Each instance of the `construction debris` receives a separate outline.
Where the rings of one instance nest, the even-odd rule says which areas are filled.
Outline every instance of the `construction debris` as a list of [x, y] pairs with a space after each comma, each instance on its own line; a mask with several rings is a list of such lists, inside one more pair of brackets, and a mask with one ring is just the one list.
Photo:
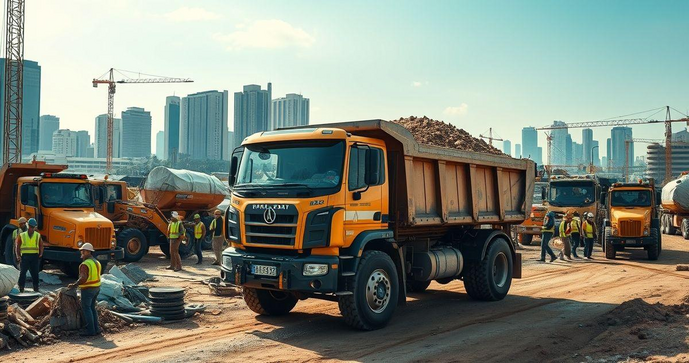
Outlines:
[[225, 283], [220, 277], [213, 277], [203, 281], [209, 288], [211, 294], [218, 296], [238, 296], [242, 294], [242, 290], [239, 288], [233, 285]]
[[689, 271], [689, 265], [676, 265], [676, 271]]
[[399, 124], [411, 132], [417, 142], [424, 144], [457, 149], [465, 151], [469, 151], [494, 154], [497, 155], [505, 155], [503, 152], [480, 139], [474, 137], [464, 130], [445, 122], [431, 119], [425, 116], [421, 117], [411, 116], [407, 118], [401, 118], [392, 122]]

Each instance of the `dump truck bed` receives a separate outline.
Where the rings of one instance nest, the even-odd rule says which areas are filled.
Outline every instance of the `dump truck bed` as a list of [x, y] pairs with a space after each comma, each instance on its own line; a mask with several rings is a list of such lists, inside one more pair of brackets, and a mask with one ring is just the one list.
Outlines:
[[0, 205], [0, 216], [11, 212], [14, 208], [14, 204], [8, 201], [13, 201], [14, 186], [19, 178], [30, 176], [40, 176], [41, 173], [47, 172], [58, 173], [67, 169], [68, 165], [51, 165], [41, 161], [37, 161], [30, 163], [24, 163], [4, 164], [0, 170], [0, 201], [4, 201]]
[[498, 155], [419, 144], [408, 130], [398, 124], [382, 120], [369, 120], [315, 125], [308, 127], [340, 128], [352, 134], [384, 140], [388, 151], [390, 181], [390, 220], [396, 224], [396, 229], [403, 234], [419, 234], [409, 229], [421, 230], [423, 226], [440, 226], [492, 224], [519, 224], [528, 217], [533, 197], [535, 173], [535, 163], [527, 159], [517, 159], [504, 155]]

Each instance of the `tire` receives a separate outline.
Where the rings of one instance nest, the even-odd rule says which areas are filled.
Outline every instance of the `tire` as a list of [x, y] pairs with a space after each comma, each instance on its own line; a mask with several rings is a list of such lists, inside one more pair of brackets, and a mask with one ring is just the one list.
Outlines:
[[288, 314], [295, 306], [298, 300], [294, 294], [286, 292], [243, 287], [243, 293], [244, 299], [248, 307], [257, 314], [264, 315], [276, 316]]
[[202, 250], [212, 250], [212, 234], [208, 229], [213, 219], [212, 217], [208, 216], [204, 217], [202, 217], [202, 221], [206, 227], [206, 235], [203, 241], [202, 248]]
[[526, 246], [527, 245], [531, 245], [533, 240], [533, 238], [534, 236], [530, 234], [521, 234], [520, 236], [521, 244]]
[[666, 215], [662, 215], [660, 220], [661, 228], [661, 234], [668, 234], [667, 221]]
[[410, 292], [420, 293], [425, 291], [429, 286], [431, 282], [432, 281], [407, 281], [407, 290]]
[[689, 219], [683, 219], [681, 225], [681, 234], [682, 236], [685, 240], [689, 240]]
[[648, 260], [657, 260], [660, 254], [661, 250], [660, 242], [659, 237], [658, 230], [654, 228], [653, 227], [650, 231], [650, 236], [654, 238], [657, 242], [656, 244], [649, 246], [647, 250]]
[[614, 247], [610, 241], [611, 239], [611, 227], [605, 227], [604, 237], [603, 242], [604, 246], [604, 250], [606, 259], [615, 259], [616, 257], [616, 252]]
[[4, 247], [4, 263], [8, 265], [11, 265], [18, 269], [18, 263], [17, 265], [14, 247], [14, 242], [12, 238], [12, 237], [11, 233], [6, 239]]
[[676, 235], [677, 231], [677, 230], [672, 223], [673, 223], [673, 219], [672, 215], [665, 215], [667, 224], [667, 234], [672, 235]]
[[498, 238], [490, 243], [486, 251], [486, 255], [483, 260], [479, 262], [473, 261], [468, 263], [463, 278], [465, 288], [468, 294], [472, 299], [486, 301], [493, 301], [502, 300], [507, 294], [511, 286], [513, 263], [512, 254], [507, 241], [501, 238]]
[[140, 230], [132, 228], [127, 228], [117, 233], [117, 245], [123, 248], [125, 254], [123, 260], [126, 262], [137, 262], [148, 252], [148, 242], [144, 234]]
[[380, 250], [365, 251], [358, 265], [357, 273], [353, 279], [353, 295], [340, 296], [338, 303], [340, 311], [348, 325], [361, 330], [374, 330], [384, 327], [391, 319], [397, 306], [399, 291], [398, 275], [395, 265], [390, 256]]
[[66, 275], [69, 277], [74, 278], [78, 278], [79, 276], [79, 269], [80, 263], [78, 262], [63, 262], [60, 266], [60, 270]]
[[[194, 250], [194, 245], [193, 232], [187, 229], [186, 231], [187, 241], [190, 241], [186, 245], [183, 243], [180, 244], [179, 251], [181, 259], [183, 260], [187, 258], [193, 254]], [[170, 257], [170, 244], [166, 241], [165, 243], [161, 243], [159, 247], [168, 260]]]

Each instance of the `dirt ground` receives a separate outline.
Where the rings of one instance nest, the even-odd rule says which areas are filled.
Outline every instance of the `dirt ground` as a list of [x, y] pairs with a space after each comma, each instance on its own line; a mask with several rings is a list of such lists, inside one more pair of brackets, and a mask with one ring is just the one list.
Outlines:
[[2, 362], [175, 362], [192, 361], [215, 362], [235, 361], [266, 362], [338, 360], [355, 361], [392, 361], [523, 362], [546, 361], [584, 362], [689, 361], [689, 272], [675, 270], [677, 264], [689, 264], [689, 242], [678, 236], [663, 236], [663, 252], [658, 261], [646, 261], [644, 251], [622, 252], [615, 261], [605, 260], [597, 246], [594, 261], [580, 260], [570, 262], [538, 263], [539, 246], [528, 246], [523, 250], [524, 278], [514, 281], [509, 295], [503, 301], [487, 303], [470, 301], [460, 280], [443, 286], [434, 282], [427, 292], [409, 296], [407, 306], [398, 309], [392, 322], [384, 329], [371, 332], [360, 332], [348, 328], [340, 318], [336, 303], [312, 299], [300, 302], [291, 315], [283, 317], [258, 317], [247, 308], [241, 298], [221, 298], [209, 295], [208, 288], [194, 280], [218, 275], [218, 268], [209, 265], [211, 258], [200, 268], [194, 268], [195, 256], [186, 260], [186, 271], [176, 274], [163, 269], [166, 262], [160, 253], [152, 253], [139, 264], [160, 279], [154, 286], [185, 286], [188, 290], [187, 301], [208, 304], [207, 313], [185, 321], [166, 325], [147, 325], [87, 340], [74, 336], [53, 345], [0, 354]]

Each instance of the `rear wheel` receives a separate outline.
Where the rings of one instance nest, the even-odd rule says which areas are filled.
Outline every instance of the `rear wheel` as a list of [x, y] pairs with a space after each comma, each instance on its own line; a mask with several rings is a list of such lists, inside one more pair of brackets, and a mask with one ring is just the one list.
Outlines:
[[495, 240], [490, 244], [483, 260], [479, 262], [473, 261], [467, 263], [467, 267], [463, 278], [465, 289], [470, 297], [477, 300], [492, 301], [502, 300], [507, 294], [511, 286], [513, 263], [512, 254], [507, 241], [501, 238]]
[[689, 219], [683, 219], [681, 225], [681, 233], [683, 238], [689, 240]]
[[657, 260], [661, 251], [660, 241], [659, 237], [658, 230], [654, 228], [652, 228], [650, 232], [650, 237], [652, 237], [656, 242], [656, 244], [649, 246], [647, 250], [648, 258], [650, 260]]
[[[194, 249], [194, 241], [193, 234], [191, 230], [187, 230], [186, 233], [187, 239], [187, 243], [181, 243], [178, 250], [180, 254], [181, 259], [185, 259], [193, 253]], [[169, 239], [164, 243], [160, 243], [160, 248], [164, 255], [169, 259], [170, 257], [170, 248]]]
[[611, 242], [611, 227], [605, 227], [605, 229], [603, 241], [603, 248], [605, 253], [605, 257], [608, 259], [615, 259], [616, 255], [616, 252]]
[[676, 235], [677, 230], [678, 229], [674, 227], [673, 222], [673, 216], [671, 215], [665, 215], [666, 219], [667, 227], [667, 234], [672, 235]]
[[667, 221], [667, 219], [665, 215], [662, 215], [660, 220], [661, 228], [661, 234], [668, 234]]
[[339, 308], [347, 324], [355, 328], [363, 330], [372, 330], [384, 327], [391, 319], [397, 305], [399, 289], [397, 270], [390, 256], [381, 251], [372, 250], [364, 252], [363, 256], [359, 263], [358, 269], [353, 284], [353, 294], [340, 297], [338, 301]]
[[117, 246], [124, 248], [124, 256], [123, 260], [126, 262], [135, 262], [140, 260], [148, 251], [148, 242], [144, 234], [140, 230], [132, 228], [126, 228], [117, 234]]
[[520, 234], [520, 241], [522, 245], [531, 245], [534, 236], [530, 234]]
[[275, 316], [288, 314], [294, 307], [298, 301], [294, 294], [286, 292], [243, 287], [243, 293], [244, 299], [248, 307], [257, 314]]
[[5, 247], [4, 252], [4, 263], [10, 265], [15, 266], [13, 267], [18, 268], [18, 265], [16, 261], [15, 249], [14, 240], [12, 239], [12, 235], [10, 234], [6, 239], [4, 247]]

